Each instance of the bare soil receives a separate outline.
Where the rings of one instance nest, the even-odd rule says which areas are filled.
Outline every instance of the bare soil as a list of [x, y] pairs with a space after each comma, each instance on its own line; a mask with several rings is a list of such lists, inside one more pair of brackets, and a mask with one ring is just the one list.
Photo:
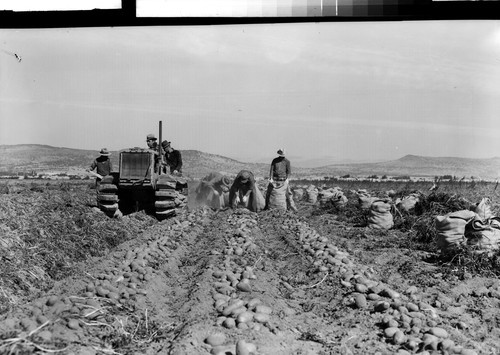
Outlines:
[[[129, 223], [135, 217], [143, 229], [102, 255], [90, 257], [74, 265], [70, 275], [32, 293], [3, 313], [0, 319], [0, 353], [24, 354], [39, 353], [83, 354], [330, 354], [497, 354], [500, 347], [500, 282], [495, 274], [486, 275], [464, 268], [462, 264], [438, 262], [437, 251], [418, 247], [414, 231], [402, 228], [385, 231], [373, 230], [354, 222], [355, 209], [344, 212], [324, 209], [299, 201], [299, 212], [265, 211], [257, 214], [241, 209], [215, 212], [203, 207], [187, 209], [174, 218], [155, 223], [146, 218], [129, 216], [120, 223]], [[101, 218], [90, 213], [83, 218]]]

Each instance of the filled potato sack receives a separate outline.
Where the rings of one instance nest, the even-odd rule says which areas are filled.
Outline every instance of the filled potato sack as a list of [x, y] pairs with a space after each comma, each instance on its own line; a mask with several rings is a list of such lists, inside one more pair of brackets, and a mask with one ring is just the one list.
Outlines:
[[409, 195], [404, 197], [399, 201], [397, 202], [396, 206], [400, 211], [409, 212], [414, 209], [416, 205], [420, 202], [420, 197], [417, 193], [413, 193]]
[[465, 228], [465, 236], [467, 245], [472, 247], [474, 251], [479, 253], [488, 252], [492, 252], [500, 248], [500, 222], [497, 216], [486, 220], [481, 219], [479, 215], [477, 214], [472, 220], [468, 222]]
[[292, 190], [293, 197], [294, 201], [298, 202], [303, 200], [305, 194], [304, 189], [300, 188], [296, 188]]
[[391, 204], [384, 200], [375, 200], [370, 207], [370, 213], [368, 219], [368, 227], [375, 229], [383, 229], [387, 230], [392, 228], [394, 226], [394, 222], [393, 217], [391, 213]]
[[317, 203], [318, 195], [318, 190], [314, 185], [310, 185], [306, 190], [307, 198], [307, 202], [313, 204]]
[[472, 220], [475, 216], [475, 212], [468, 210], [461, 210], [455, 212], [449, 213], [443, 216], [436, 216], [435, 222], [437, 233], [437, 238], [436, 240], [438, 248], [440, 248], [442, 252], [453, 250], [455, 247], [466, 244], [465, 232], [465, 228], [468, 222]]

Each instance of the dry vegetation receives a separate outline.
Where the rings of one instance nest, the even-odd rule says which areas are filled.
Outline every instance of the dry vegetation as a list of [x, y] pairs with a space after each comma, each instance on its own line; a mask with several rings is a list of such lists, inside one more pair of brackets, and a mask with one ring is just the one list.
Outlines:
[[[411, 213], [402, 212], [393, 207], [392, 212], [395, 224], [392, 230], [403, 232], [405, 237], [390, 238], [390, 234], [384, 233], [385, 242], [401, 249], [433, 253], [437, 251], [435, 220], [436, 216], [470, 208], [481, 201], [485, 197], [491, 198], [493, 214], [500, 215], [500, 190], [496, 183], [485, 182], [471, 183], [445, 182], [440, 184], [436, 191], [428, 191], [433, 184], [428, 182], [365, 182], [335, 182], [332, 186], [340, 186], [344, 191], [365, 189], [380, 197], [386, 196], [386, 192], [392, 190], [396, 192], [394, 198], [406, 196], [413, 192], [422, 192], [423, 199]], [[441, 266], [445, 276], [462, 278], [476, 275], [500, 277], [500, 251], [491, 255], [474, 253], [466, 248], [460, 248], [452, 253], [446, 253], [433, 256], [431, 262]], [[357, 225], [362, 225], [366, 223], [367, 212], [363, 213], [353, 203], [353, 195], [345, 210], [341, 211], [327, 211], [319, 209], [313, 213], [319, 215], [328, 212], [337, 214], [337, 219]], [[322, 184], [327, 188], [332, 184]]]
[[[491, 198], [493, 213], [498, 214], [500, 193], [495, 184], [441, 184], [436, 192], [429, 192], [430, 183], [382, 182], [335, 182], [330, 185], [341, 187], [350, 200], [343, 210], [298, 202], [299, 212], [265, 211], [258, 214], [228, 211], [217, 213], [201, 208], [181, 216], [178, 221], [159, 222], [144, 213], [135, 213], [118, 220], [108, 218], [95, 207], [95, 192], [88, 183], [76, 182], [69, 183], [16, 181], [0, 187], [0, 258], [0, 314], [5, 314], [26, 301], [43, 300], [39, 308], [46, 311], [51, 300], [44, 293], [58, 281], [73, 275], [80, 277], [90, 270], [84, 263], [111, 254], [123, 243], [135, 238], [148, 228], [146, 243], [137, 250], [121, 250], [122, 260], [111, 256], [105, 272], [95, 274], [73, 290], [72, 299], [87, 299], [87, 307], [96, 300], [106, 305], [100, 317], [90, 323], [88, 307], [78, 321], [79, 327], [87, 326], [86, 340], [92, 339], [96, 353], [156, 353], [166, 349], [174, 350], [183, 346], [199, 351], [204, 345], [192, 343], [191, 334], [204, 334], [213, 325], [217, 312], [210, 297], [214, 284], [222, 285], [224, 279], [213, 281], [218, 271], [250, 266], [259, 276], [251, 281], [262, 300], [274, 309], [273, 320], [263, 325], [258, 337], [259, 347], [269, 349], [283, 343], [280, 354], [292, 349], [321, 349], [320, 353], [374, 353], [377, 349], [382, 354], [396, 353], [397, 346], [381, 335], [382, 314], [352, 304], [353, 295], [343, 274], [330, 271], [321, 273], [314, 264], [314, 250], [305, 248], [295, 234], [308, 238], [314, 236], [327, 241], [342, 251], [340, 265], [346, 258], [354, 273], [359, 264], [377, 280], [386, 283], [402, 294], [408, 285], [418, 285], [423, 294], [421, 302], [442, 302], [442, 319], [427, 319], [428, 328], [443, 327], [451, 331], [459, 317], [446, 312], [456, 306], [454, 296], [445, 293], [449, 288], [475, 276], [499, 278], [500, 274], [500, 254], [478, 255], [463, 249], [451, 255], [437, 254], [434, 216], [470, 207], [485, 197]], [[422, 201], [411, 214], [392, 209], [395, 225], [389, 232], [364, 229], [367, 215], [356, 206], [356, 198], [348, 191], [364, 189], [379, 197], [392, 189], [399, 198], [415, 191], [423, 192]], [[121, 267], [130, 265], [127, 275], [135, 272], [132, 254], [146, 261], [141, 281], [133, 281], [142, 287], [153, 277], [155, 282], [136, 299], [113, 306], [112, 297], [99, 295], [98, 288], [118, 278]], [[500, 325], [491, 323], [479, 330], [469, 331], [463, 339], [452, 333], [456, 342], [473, 348], [489, 331]], [[467, 310], [470, 314], [479, 314], [485, 307], [478, 298]], [[19, 334], [1, 333], [2, 346], [7, 346]], [[18, 349], [33, 349], [42, 344], [18, 340]], [[457, 296], [458, 301], [467, 304], [476, 299], [473, 292]], [[68, 305], [68, 329], [72, 329], [73, 309]], [[71, 345], [71, 341], [61, 344], [47, 342], [53, 349]], [[147, 292], [152, 304], [138, 302]], [[246, 244], [248, 250], [237, 250]], [[94, 287], [95, 295], [87, 295]]]
[[95, 207], [95, 191], [89, 183], [77, 182], [16, 182], [2, 185], [0, 189], [0, 257], [2, 261], [0, 265], [0, 313], [5, 312], [11, 307], [29, 298], [35, 297], [39, 292], [50, 288], [55, 280], [59, 280], [71, 274], [76, 264], [91, 258], [105, 255], [117, 245], [134, 237], [156, 221], [153, 217], [140, 213], [118, 220], [109, 219]]

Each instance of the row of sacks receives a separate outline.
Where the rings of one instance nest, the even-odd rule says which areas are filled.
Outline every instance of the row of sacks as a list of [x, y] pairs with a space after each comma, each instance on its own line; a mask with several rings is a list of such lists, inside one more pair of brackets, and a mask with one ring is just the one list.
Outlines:
[[470, 210], [462, 210], [450, 213], [443, 216], [436, 216], [435, 222], [437, 233], [437, 244], [442, 252], [453, 251], [456, 247], [463, 246], [467, 246], [480, 253], [485, 252], [491, 252], [500, 248], [500, 218], [493, 215], [491, 208], [489, 198], [484, 198]]
[[298, 202], [301, 201], [305, 201], [312, 204], [316, 204], [317, 203], [319, 191], [317, 187], [311, 184], [312, 185], [307, 186], [295, 187], [292, 191], [293, 195], [293, 199]]
[[313, 185], [308, 185], [310, 186], [297, 187], [293, 189], [293, 199], [296, 201], [304, 201], [308, 203], [313, 204], [319, 203], [323, 207], [335, 207], [338, 209], [342, 209], [347, 205], [348, 200], [343, 192], [340, 187], [324, 188], [318, 188]]
[[332, 187], [334, 188], [323, 189], [318, 192], [318, 199], [320, 206], [325, 207], [334, 207], [341, 210], [345, 207], [348, 201], [347, 197], [344, 194], [342, 190], [338, 187]]
[[[413, 192], [408, 195], [401, 198], [397, 198], [392, 202], [399, 211], [409, 212], [414, 209], [417, 204], [422, 201], [422, 194], [418, 192]], [[360, 208], [364, 210], [368, 210], [375, 201], [380, 200], [380, 198], [372, 196], [364, 189], [351, 192], [358, 196], [358, 203]], [[387, 197], [382, 199], [389, 201], [392, 201], [391, 197], [394, 197], [395, 192], [391, 190], [386, 192]]]
[[401, 198], [397, 198], [393, 200], [393, 198], [396, 193], [392, 190], [386, 191], [383, 198], [372, 196], [364, 189], [350, 191], [354, 194], [357, 195], [359, 208], [369, 211], [368, 226], [372, 228], [385, 229], [391, 229], [394, 225], [393, 216], [391, 212], [394, 209], [400, 212], [409, 212], [414, 210], [418, 203], [422, 202], [423, 196], [421, 192], [413, 192], [408, 195]]
[[[322, 206], [330, 206], [332, 205], [338, 208], [343, 208], [347, 204], [348, 199], [340, 187], [323, 188], [319, 188], [312, 184], [307, 186], [308, 185], [294, 187], [292, 191], [294, 201], [304, 201], [313, 204], [319, 203]], [[358, 197], [358, 203], [362, 209], [369, 209], [373, 202], [380, 199], [379, 197], [373, 197], [364, 189], [357, 190], [349, 190], [350, 193]], [[390, 191], [385, 194], [391, 196]]]

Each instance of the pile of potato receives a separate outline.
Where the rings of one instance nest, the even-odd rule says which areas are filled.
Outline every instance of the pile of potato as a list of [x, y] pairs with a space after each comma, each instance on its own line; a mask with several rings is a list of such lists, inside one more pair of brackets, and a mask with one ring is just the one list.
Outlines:
[[435, 308], [422, 301], [422, 295], [416, 286], [409, 287], [402, 295], [381, 281], [372, 268], [355, 264], [347, 252], [339, 250], [327, 237], [322, 236], [304, 222], [291, 220], [282, 227], [288, 230], [294, 231], [296, 239], [308, 255], [308, 260], [312, 262], [319, 272], [339, 275], [341, 279], [341, 285], [351, 291], [348, 302], [356, 309], [371, 311], [377, 314], [383, 329], [383, 337], [394, 344], [400, 346], [399, 354], [407, 354], [414, 352], [425, 354], [438, 350], [451, 354], [462, 354], [473, 355], [477, 352], [455, 344], [447, 330], [439, 326], [441, 322], [438, 312]]
[[348, 253], [340, 250], [326, 237], [322, 236], [315, 230], [311, 228], [304, 222], [297, 222], [295, 229], [296, 236], [303, 249], [308, 255], [308, 260], [312, 262], [315, 267], [321, 272], [342, 272], [342, 270], [347, 270], [346, 267], [353, 264], [351, 260]]
[[[224, 259], [218, 268], [212, 271], [213, 281], [213, 290], [212, 295], [215, 309], [220, 314], [214, 323], [219, 326], [229, 329], [251, 330], [260, 331], [262, 327], [268, 326], [272, 311], [270, 307], [265, 305], [259, 298], [248, 296], [252, 290], [252, 281], [257, 278], [254, 272], [255, 264], [249, 264], [256, 256], [258, 248], [251, 235], [251, 230], [257, 226], [256, 214], [250, 213], [236, 213], [228, 217], [229, 224], [233, 227], [222, 254]], [[234, 343], [227, 343], [224, 333], [215, 333], [205, 339], [206, 343], [212, 346], [212, 354], [222, 354], [231, 353], [239, 355], [257, 353], [257, 348], [255, 344], [247, 342], [243, 338]]]
[[0, 334], [15, 333], [20, 335], [14, 339], [21, 339], [17, 342], [22, 342], [23, 334], [32, 334], [31, 339], [36, 343], [56, 342], [60, 340], [67, 342], [78, 341], [78, 333], [83, 331], [85, 326], [106, 325], [106, 317], [110, 308], [135, 301], [139, 296], [147, 294], [142, 286], [156, 275], [156, 271], [151, 265], [159, 260], [163, 263], [167, 261], [170, 253], [180, 245], [177, 241], [187, 227], [200, 220], [199, 214], [191, 213], [185, 222], [172, 222], [164, 234], [149, 241], [146, 245], [127, 251], [123, 257], [109, 260], [107, 268], [101, 273], [89, 275], [93, 280], [88, 282], [82, 290], [71, 296], [49, 295], [39, 298], [30, 304], [19, 309], [8, 318], [0, 323]]

